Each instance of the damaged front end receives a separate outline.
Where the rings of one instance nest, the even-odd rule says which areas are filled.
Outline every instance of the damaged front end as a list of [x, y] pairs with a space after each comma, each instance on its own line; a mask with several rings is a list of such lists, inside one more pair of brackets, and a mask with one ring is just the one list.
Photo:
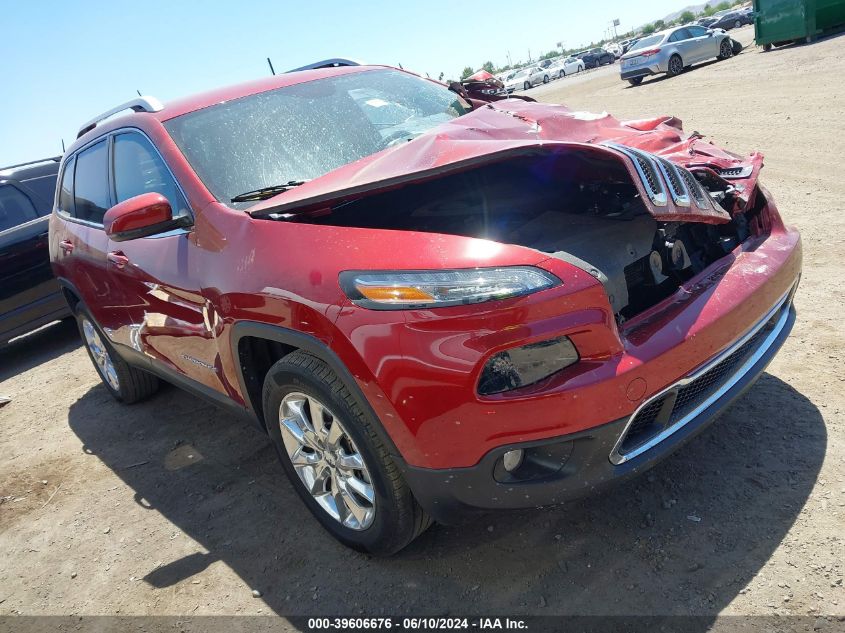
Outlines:
[[558, 143], [517, 147], [488, 156], [481, 164], [466, 165], [397, 187], [356, 196], [301, 213], [274, 216], [289, 221], [338, 226], [458, 235], [529, 247], [579, 267], [601, 282], [619, 324], [646, 310], [673, 294], [681, 285], [767, 227], [763, 206], [750, 204], [744, 189], [720, 174], [718, 164], [698, 164], [691, 170], [658, 155], [614, 142], [600, 144]]

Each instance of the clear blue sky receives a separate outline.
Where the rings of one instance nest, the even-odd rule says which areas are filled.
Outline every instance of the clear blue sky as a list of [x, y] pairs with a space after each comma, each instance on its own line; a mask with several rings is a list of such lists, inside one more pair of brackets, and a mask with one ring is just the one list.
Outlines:
[[401, 64], [408, 70], [456, 78], [465, 66], [479, 67], [487, 59], [504, 66], [509, 51], [514, 62], [554, 49], [559, 40], [568, 48], [603, 38], [610, 19], [621, 19], [621, 32], [685, 7], [684, 0], [537, 1], [533, 2], [454, 0], [343, 2], [320, 0], [293, 3], [282, 0], [203, 1], [173, 0], [113, 1], [11, 0], [3, 3], [0, 54], [4, 67], [0, 82], [0, 166], [60, 154], [62, 137], [69, 145], [81, 123], [136, 95], [136, 88], [164, 101], [218, 86], [250, 80], [269, 73], [265, 59], [270, 56], [278, 72], [326, 57], [351, 57], [372, 63]]

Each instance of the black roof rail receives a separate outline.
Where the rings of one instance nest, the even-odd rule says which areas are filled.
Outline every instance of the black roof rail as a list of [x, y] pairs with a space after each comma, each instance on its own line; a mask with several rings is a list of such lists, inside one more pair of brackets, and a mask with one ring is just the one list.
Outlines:
[[6, 171], [37, 164], [48, 162], [59, 162], [62, 157], [60, 156], [53, 157], [36, 160], [26, 162], [12, 165], [4, 167], [0, 167], [0, 172]]
[[286, 73], [296, 72], [300, 71], [333, 67], [354, 66], [358, 66], [362, 65], [362, 62], [355, 60], [343, 58], [331, 58], [325, 60], [319, 61], [286, 71]]

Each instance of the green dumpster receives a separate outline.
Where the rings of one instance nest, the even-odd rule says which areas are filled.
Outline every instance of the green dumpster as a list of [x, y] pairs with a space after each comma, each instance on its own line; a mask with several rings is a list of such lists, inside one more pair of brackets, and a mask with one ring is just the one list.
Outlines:
[[809, 42], [822, 33], [845, 25], [845, 0], [754, 0], [755, 24], [755, 41], [767, 51], [773, 45], [788, 43], [798, 40]]

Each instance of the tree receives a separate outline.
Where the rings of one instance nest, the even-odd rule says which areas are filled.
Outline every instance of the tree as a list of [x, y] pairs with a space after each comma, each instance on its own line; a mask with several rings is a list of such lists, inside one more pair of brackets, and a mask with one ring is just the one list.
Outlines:
[[494, 65], [492, 61], [487, 61], [482, 65], [482, 69], [490, 73], [490, 74], [494, 74], [495, 70], [495, 69]]
[[473, 68], [471, 67], [465, 67], [462, 72], [461, 77], [462, 81], [471, 75], [475, 72]]
[[730, 3], [726, 1], [722, 1], [716, 6], [716, 10], [719, 11], [730, 9], [731, 5]]
[[655, 31], [663, 30], [666, 26], [664, 20], [660, 19], [660, 20], [655, 21], [653, 25]]
[[689, 10], [682, 12], [679, 18], [679, 23], [683, 24], [688, 23], [693, 21], [695, 17], [693, 13]]
[[652, 34], [655, 30], [654, 26], [652, 24], [648, 24], [643, 27], [642, 32], [644, 36], [647, 36]]
[[707, 5], [706, 5], [702, 14], [707, 17], [711, 16], [717, 11], [714, 7], [709, 4]]

